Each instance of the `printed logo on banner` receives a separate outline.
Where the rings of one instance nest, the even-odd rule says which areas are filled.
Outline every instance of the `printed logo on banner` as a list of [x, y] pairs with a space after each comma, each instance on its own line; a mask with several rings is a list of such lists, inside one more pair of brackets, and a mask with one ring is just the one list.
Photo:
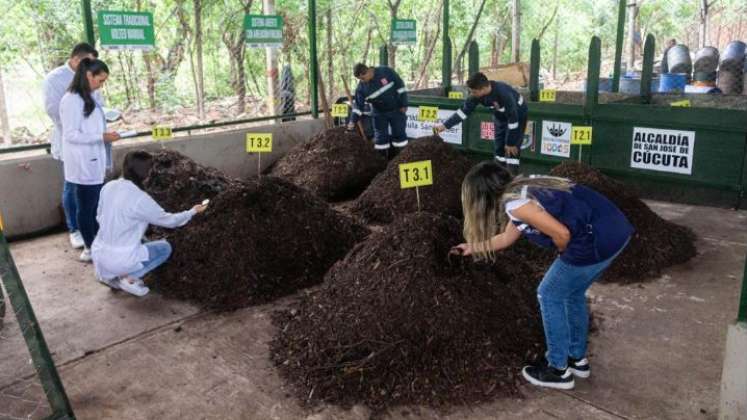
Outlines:
[[[417, 138], [433, 135], [433, 128], [436, 124], [445, 122], [455, 111], [438, 109], [437, 115], [434, 121], [421, 121], [419, 118], [419, 111], [420, 107], [414, 106], [409, 106], [406, 112], [407, 117], [406, 130], [406, 134], [408, 138]], [[462, 125], [461, 123], [439, 134], [446, 143], [462, 145]]]
[[547, 155], [570, 158], [571, 142], [571, 130], [572, 126], [571, 123], [550, 121], [543, 121], [541, 147], [541, 153]]
[[495, 123], [492, 121], [482, 121], [480, 125], [480, 134], [481, 132], [480, 138], [484, 140], [491, 141], [495, 141]]
[[695, 132], [635, 127], [633, 135], [631, 158], [631, 167], [641, 169], [681, 174], [692, 175], [693, 158], [695, 143]]

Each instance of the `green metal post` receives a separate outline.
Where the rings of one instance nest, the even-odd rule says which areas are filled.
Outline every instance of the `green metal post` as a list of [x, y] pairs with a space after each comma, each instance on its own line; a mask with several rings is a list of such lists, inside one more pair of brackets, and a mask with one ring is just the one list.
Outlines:
[[451, 87], [452, 61], [452, 55], [451, 40], [449, 34], [449, 0], [444, 0], [443, 5], [443, 17], [442, 24], [443, 28], [442, 47], [442, 84], [444, 91], [444, 95], [448, 94]]
[[599, 83], [601, 60], [601, 41], [599, 37], [593, 36], [590, 44], [588, 58], [588, 66], [586, 91], [585, 112], [587, 119], [591, 118], [594, 108], [598, 104], [599, 88]]
[[83, 20], [85, 30], [85, 34], [87, 42], [93, 46], [95, 46], [95, 35], [93, 25], [93, 20], [90, 0], [81, 0], [82, 12]]
[[318, 118], [319, 114], [318, 95], [318, 68], [317, 45], [317, 23], [316, 0], [309, 0], [308, 4], [309, 10], [308, 22], [309, 30], [309, 41], [310, 63], [311, 93], [310, 91], [311, 101], [311, 110], [313, 118]]
[[13, 259], [4, 233], [0, 229], [0, 276], [7, 292], [9, 300], [24, 338], [41, 383], [53, 413], [53, 418], [60, 418], [75, 419], [74, 414], [63, 385], [56, 369], [40, 327], [34, 313], [30, 302]]
[[747, 261], [745, 265], [745, 270], [742, 283], [742, 287], [737, 322], [747, 322]]
[[387, 45], [384, 45], [380, 48], [379, 53], [379, 65], [382, 66], [387, 66], [389, 65], [388, 60], [388, 49]]
[[479, 51], [479, 47], [477, 42], [474, 40], [470, 42], [468, 56], [468, 73], [470, 76], [480, 70]]
[[612, 85], [611, 88], [612, 92], [619, 92], [619, 88], [621, 73], [625, 26], [626, 16], [627, 0], [619, 0], [619, 6], [618, 21], [616, 42], [615, 57]]
[[539, 39], [534, 39], [532, 42], [530, 62], [530, 95], [531, 101], [535, 102], [539, 100], [539, 74], [541, 54]]
[[651, 87], [653, 75], [653, 70], [655, 50], [655, 37], [650, 33], [646, 38], [644, 49], [643, 65], [641, 79], [641, 97], [643, 98], [643, 102], [647, 104], [651, 102]]

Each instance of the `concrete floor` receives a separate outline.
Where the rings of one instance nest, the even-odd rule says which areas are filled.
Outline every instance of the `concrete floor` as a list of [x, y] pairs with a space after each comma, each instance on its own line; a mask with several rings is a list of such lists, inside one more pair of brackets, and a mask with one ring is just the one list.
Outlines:
[[[367, 419], [371, 413], [361, 406], [348, 409], [333, 407], [304, 408], [287, 395], [269, 359], [267, 344], [273, 333], [269, 315], [288, 300], [226, 314], [215, 314], [153, 294], [141, 299], [110, 291], [93, 280], [92, 268], [74, 261], [77, 254], [67, 251], [64, 234], [14, 244], [11, 248], [78, 419], [341, 419]], [[600, 322], [600, 330], [591, 340], [592, 379], [577, 381], [577, 388], [571, 392], [547, 391], [524, 387], [525, 399], [498, 400], [480, 406], [458, 407], [444, 414], [421, 407], [399, 407], [385, 417], [393, 419], [559, 419], [716, 419], [719, 400], [719, 385], [727, 324], [736, 316], [738, 295], [747, 247], [747, 213], [710, 208], [650, 203], [662, 217], [693, 227], [699, 236], [699, 255], [687, 264], [669, 269], [664, 276], [643, 284], [628, 286], [594, 284], [591, 293], [594, 314]], [[47, 414], [43, 397], [14, 319], [9, 319], [0, 334], [0, 418], [40, 418]]]

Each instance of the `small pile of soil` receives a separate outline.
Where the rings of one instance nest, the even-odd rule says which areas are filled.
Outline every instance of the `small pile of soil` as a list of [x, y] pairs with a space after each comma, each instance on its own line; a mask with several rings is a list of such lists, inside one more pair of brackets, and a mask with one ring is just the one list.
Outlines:
[[552, 175], [568, 178], [580, 184], [586, 185], [610, 199], [626, 216], [635, 229], [635, 233], [626, 249], [605, 273], [603, 280], [624, 283], [642, 281], [659, 275], [664, 268], [687, 262], [697, 254], [695, 245], [696, 237], [692, 230], [663, 219], [654, 212], [627, 186], [606, 176], [583, 163], [567, 161], [551, 170]]
[[405, 214], [417, 211], [416, 189], [400, 189], [399, 164], [427, 160], [431, 160], [433, 173], [433, 185], [419, 188], [422, 210], [435, 213], [442, 213], [458, 217], [462, 216], [461, 197], [461, 185], [465, 176], [474, 163], [435, 135], [414, 140], [394, 159], [389, 164], [386, 170], [378, 175], [352, 207], [352, 212], [368, 223], [389, 223]]
[[184, 227], [171, 232], [167, 237], [175, 249], [169, 262], [156, 271], [153, 287], [166, 296], [189, 300], [214, 309], [229, 310], [252, 304], [264, 303], [302, 288], [320, 283], [326, 271], [368, 233], [367, 229], [355, 224], [348, 218], [332, 210], [327, 203], [307, 191], [284, 180], [272, 177], [262, 177], [259, 182], [235, 183], [212, 200], [206, 212]]
[[354, 197], [366, 188], [373, 178], [386, 167], [387, 161], [374, 150], [373, 144], [353, 132], [348, 132], [343, 126], [324, 131], [296, 146], [275, 164], [271, 174], [308, 189], [328, 200], [338, 200]]
[[211, 199], [224, 190], [234, 181], [216, 169], [200, 165], [191, 159], [175, 151], [169, 150], [163, 150], [154, 154], [153, 166], [148, 177], [144, 183], [144, 188], [167, 212], [179, 212], [190, 208], [206, 199]]
[[447, 255], [450, 247], [462, 241], [460, 222], [453, 217], [422, 212], [404, 216], [359, 244], [329, 271], [321, 288], [307, 294], [294, 306], [275, 315], [274, 321], [278, 328], [271, 345], [271, 358], [296, 395], [306, 403], [366, 404], [376, 410], [403, 404], [426, 404], [434, 406], [475, 403], [499, 396], [516, 395], [522, 364], [543, 350], [543, 333], [536, 295], [537, 271], [523, 261], [499, 254], [494, 264], [474, 263], [471, 258]]

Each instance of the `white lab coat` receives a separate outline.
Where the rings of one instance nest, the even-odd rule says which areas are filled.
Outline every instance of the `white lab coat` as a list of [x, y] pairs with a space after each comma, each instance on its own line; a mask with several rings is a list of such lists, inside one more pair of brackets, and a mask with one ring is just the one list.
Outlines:
[[101, 278], [110, 279], [137, 271], [143, 268], [142, 262], [147, 261], [149, 257], [148, 249], [142, 244], [141, 240], [149, 224], [170, 228], [180, 227], [188, 223], [196, 213], [192, 209], [178, 213], [168, 213], [145, 192], [130, 181], [121, 178], [107, 183], [102, 189], [97, 212], [97, 220], [100, 226], [98, 233], [92, 245], [91, 252], [97, 275]]
[[103, 185], [107, 169], [111, 168], [111, 145], [107, 145], [103, 139], [103, 135], [106, 130], [106, 123], [102, 107], [97, 104], [93, 111], [88, 117], [84, 117], [84, 101], [77, 93], [66, 92], [60, 103], [60, 116], [62, 128], [64, 170], [65, 180], [72, 183], [86, 185]]
[[[60, 102], [72, 83], [75, 73], [67, 62], [51, 71], [44, 80], [43, 85], [43, 91], [45, 110], [54, 125], [50, 140], [51, 146], [51, 153], [54, 158], [59, 160], [63, 158], [62, 153], [62, 125], [60, 115]], [[93, 93], [94, 100], [100, 105], [104, 106], [103, 98], [98, 90]]]

